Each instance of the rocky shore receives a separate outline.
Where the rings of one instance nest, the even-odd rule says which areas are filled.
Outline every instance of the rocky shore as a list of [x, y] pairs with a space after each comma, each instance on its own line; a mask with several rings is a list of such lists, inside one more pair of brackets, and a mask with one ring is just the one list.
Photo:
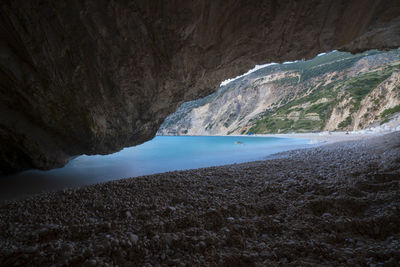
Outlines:
[[39, 195], [18, 201], [9, 201], [0, 205], [0, 265], [65, 266], [267, 266], [335, 266], [339, 265], [364, 266], [400, 266], [400, 131], [380, 137], [332, 144], [315, 148], [281, 153], [277, 159], [161, 174], [121, 180], [86, 187]]

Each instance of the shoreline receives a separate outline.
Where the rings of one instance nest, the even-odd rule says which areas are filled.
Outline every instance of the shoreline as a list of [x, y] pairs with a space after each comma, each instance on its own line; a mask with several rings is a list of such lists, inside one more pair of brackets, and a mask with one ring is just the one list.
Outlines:
[[257, 137], [269, 137], [290, 138], [294, 138], [309, 139], [311, 144], [329, 144], [346, 141], [350, 141], [363, 140], [380, 136], [387, 134], [388, 133], [375, 133], [369, 134], [353, 132], [349, 132], [347, 135], [346, 132], [319, 132], [317, 133], [298, 133], [276, 134], [266, 134], [254, 135]]
[[109, 264], [150, 266], [165, 265], [186, 266], [190, 265], [255, 266], [276, 265], [315, 266], [384, 264], [394, 266], [400, 263], [400, 191], [400, 131], [371, 138], [325, 145], [312, 148], [282, 152], [284, 158], [182, 171], [178, 171], [125, 179], [30, 197], [19, 201], [10, 201], [0, 207], [0, 265], [19, 265], [23, 264], [48, 265], [52, 264], [93, 266]]
[[400, 131], [400, 116], [394, 120], [389, 122], [390, 126], [380, 126], [372, 127], [368, 129], [353, 131], [348, 131], [348, 135], [345, 131], [325, 131], [306, 133], [285, 133], [263, 134], [256, 134], [221, 135], [155, 135], [158, 136], [176, 136], [199, 137], [203, 136], [240, 137], [269, 137], [288, 138], [292, 138], [309, 139], [311, 144], [328, 144], [345, 141], [352, 141], [365, 139], [377, 137], [396, 132]]
[[[172, 160], [172, 165], [168, 163], [169, 157], [159, 157], [158, 160], [148, 157], [143, 161], [137, 161], [133, 160], [140, 170], [141, 162], [146, 166], [152, 166], [142, 168], [141, 171], [123, 172], [119, 172], [118, 169], [128, 168], [132, 161], [122, 164], [111, 158], [112, 164], [105, 162], [99, 163], [88, 158], [87, 167], [79, 168], [79, 164], [72, 162], [64, 168], [57, 169], [43, 172], [32, 170], [13, 175], [1, 177], [0, 182], [0, 203], [9, 200], [20, 200], [27, 197], [50, 192], [54, 192], [69, 188], [76, 188], [93, 184], [132, 177], [140, 177], [146, 175], [153, 175], [171, 171], [203, 168], [221, 166], [237, 163], [241, 163], [267, 159], [273, 153], [303, 148], [312, 147], [308, 142], [310, 140], [292, 140], [289, 142], [278, 140], [272, 141], [282, 143], [280, 148], [270, 148], [268, 144], [262, 148], [253, 147], [244, 147], [233, 145], [234, 141], [241, 140], [245, 143], [250, 140], [246, 137], [245, 141], [235, 137], [228, 137], [231, 149], [235, 149], [239, 152], [237, 156], [230, 159], [232, 160], [224, 160], [224, 156], [231, 157], [227, 153], [219, 156], [220, 159], [212, 156], [213, 147], [207, 148], [207, 152], [203, 151], [207, 158], [209, 158], [207, 162], [200, 164], [195, 163], [198, 158], [194, 152], [189, 150], [188, 156], [184, 156], [177, 160]], [[173, 151], [175, 146], [183, 146], [197, 143], [197, 137], [193, 137], [193, 140], [182, 142], [173, 141], [169, 149], [159, 150], [159, 152], [166, 151]], [[252, 139], [258, 143], [262, 143], [262, 139], [258, 140]], [[164, 164], [165, 167], [160, 168], [157, 164]], [[211, 143], [206, 142], [204, 147], [208, 147]], [[159, 156], [156, 148], [154, 155]], [[126, 161], [127, 156], [120, 161]], [[78, 167], [76, 168], [72, 167], [75, 163]], [[203, 157], [200, 162], [206, 160]], [[184, 161], [190, 158], [190, 162]], [[186, 139], [192, 137], [181, 137]], [[224, 141], [225, 135], [221, 139]], [[93, 168], [97, 165], [98, 168]]]
[[[284, 153], [295, 150], [301, 149], [314, 148], [319, 146], [341, 141], [358, 140], [372, 137], [377, 135], [370, 136], [360, 135], [348, 135], [346, 136], [344, 132], [337, 132], [329, 135], [325, 132], [321, 133], [293, 134], [260, 134], [248, 136], [249, 135], [212, 135], [215, 137], [240, 137], [257, 138], [268, 137], [279, 138], [304, 139], [307, 143], [307, 147], [302, 148], [290, 147], [283, 151], [263, 156], [258, 159], [249, 159], [249, 161], [238, 163], [237, 164], [255, 162], [253, 161], [267, 160], [281, 158]], [[76, 185], [66, 180], [61, 180], [60, 185], [56, 184], [52, 186], [39, 187], [32, 192], [26, 190], [20, 194], [15, 187], [7, 187], [6, 183], [4, 185], [7, 191], [0, 191], [0, 193], [4, 193], [5, 195], [0, 197], [0, 204], [13, 200], [22, 200], [26, 198], [43, 194], [60, 191], [60, 190], [78, 188], [85, 186], [94, 185], [100, 183], [105, 183], [109, 181], [98, 182], [87, 184]], [[148, 174], [142, 174], [135, 176], [128, 177], [121, 176], [114, 180], [108, 180], [111, 181], [116, 181], [121, 179], [134, 178], [139, 178], [143, 176], [154, 175], [158, 175], [172, 171], [180, 171], [179, 169], [177, 170], [169, 170]], [[19, 195], [11, 197], [7, 197], [8, 192], [12, 192], [16, 192]], [[207, 167], [221, 167], [227, 165], [236, 164], [234, 163], [227, 163], [229, 164], [217, 165], [213, 165]], [[185, 137], [202, 137], [201, 135], [192, 135], [190, 136], [182, 136]], [[192, 168], [186, 170], [195, 170], [200, 168]], [[61, 182], [65, 182], [63, 187]], [[208, 168], [206, 167], [199, 167], [202, 168]], [[210, 136], [203, 136], [208, 137]]]

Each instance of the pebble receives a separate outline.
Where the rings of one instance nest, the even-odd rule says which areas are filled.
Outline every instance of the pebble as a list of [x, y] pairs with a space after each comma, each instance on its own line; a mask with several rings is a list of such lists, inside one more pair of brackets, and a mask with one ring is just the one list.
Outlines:
[[128, 235], [129, 239], [133, 245], [136, 245], [139, 239], [139, 238], [136, 234], [130, 233]]
[[323, 215], [322, 213], [322, 217], [327, 218], [332, 217], [332, 214], [328, 213], [324, 213]]
[[168, 207], [169, 211], [173, 212], [177, 210], [175, 209], [177, 208], [170, 206]]
[[[136, 266], [222, 266], [247, 265], [252, 262], [257, 266], [300, 266], [306, 262], [323, 263], [328, 266], [385, 264], [391, 267], [399, 263], [394, 256], [400, 248], [400, 240], [395, 228], [398, 208], [395, 200], [400, 198], [399, 181], [396, 176], [400, 167], [392, 169], [393, 177], [381, 168], [382, 161], [396, 167], [396, 155], [400, 155], [400, 135], [383, 146], [378, 142], [353, 151], [344, 144], [336, 154], [337, 146], [327, 145], [311, 153], [299, 150], [286, 158], [179, 172], [174, 172], [117, 181], [59, 192], [43, 194], [22, 200], [11, 201], [0, 205], [0, 266], [30, 265], [35, 266], [59, 265]], [[363, 161], [359, 162], [359, 152], [364, 156]], [[386, 158], [382, 151], [390, 152]]]

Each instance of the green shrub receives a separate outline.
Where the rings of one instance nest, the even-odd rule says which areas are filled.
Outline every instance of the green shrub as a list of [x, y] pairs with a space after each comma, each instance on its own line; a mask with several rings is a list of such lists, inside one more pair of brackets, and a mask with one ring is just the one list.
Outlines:
[[345, 120], [339, 123], [338, 128], [342, 128], [346, 127], [351, 124], [352, 120], [351, 116], [349, 115]]
[[324, 111], [329, 107], [331, 103], [330, 102], [327, 102], [323, 103], [315, 104], [309, 107], [304, 111], [307, 113], [316, 113], [320, 114]]
[[390, 121], [389, 120], [388, 118], [385, 119], [380, 122], [380, 125], [382, 125]]
[[389, 108], [385, 110], [381, 113], [381, 118], [387, 117], [387, 116], [397, 112], [400, 112], [400, 105], [398, 105], [392, 108]]

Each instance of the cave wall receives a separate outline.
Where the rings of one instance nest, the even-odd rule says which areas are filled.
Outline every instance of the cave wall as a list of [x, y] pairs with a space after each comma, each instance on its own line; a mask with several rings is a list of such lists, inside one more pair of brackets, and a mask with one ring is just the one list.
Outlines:
[[400, 47], [400, 2], [396, 0], [327, 0], [323, 1], [293, 0], [247, 1], [202, 0], [182, 1], [72, 0], [68, 1], [48, 0], [2, 0], [0, 4], [0, 171], [4, 173], [31, 168], [47, 169], [63, 166], [72, 156], [82, 154], [105, 154], [117, 151], [125, 147], [139, 144], [153, 137], [166, 116], [175, 111], [182, 102], [202, 97], [216, 90], [222, 80], [237, 76], [257, 64], [309, 58], [319, 53], [335, 49], [356, 52], [372, 49], [387, 49]]

